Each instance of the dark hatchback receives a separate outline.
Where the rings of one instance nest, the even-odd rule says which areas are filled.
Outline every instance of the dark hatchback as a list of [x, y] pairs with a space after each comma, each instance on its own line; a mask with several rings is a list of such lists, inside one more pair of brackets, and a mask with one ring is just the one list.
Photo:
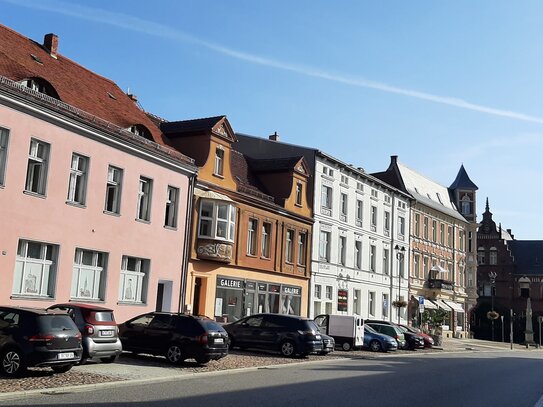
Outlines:
[[82, 355], [81, 334], [72, 320], [68, 315], [49, 310], [15, 307], [0, 307], [0, 371], [7, 376], [18, 376], [23, 374], [27, 367], [51, 367], [55, 373], [65, 373], [80, 361]]
[[220, 359], [228, 354], [228, 335], [224, 329], [214, 321], [206, 317], [194, 316], [176, 313], [158, 312], [150, 312], [136, 317], [124, 323], [119, 325], [119, 335], [124, 350], [136, 353], [149, 353], [155, 355], [163, 355], [170, 363], [179, 364], [188, 359], [194, 359], [201, 364]]
[[230, 338], [230, 346], [242, 348], [257, 348], [275, 351], [279, 351], [283, 356], [290, 357], [297, 355], [304, 356], [310, 353], [319, 353], [323, 351], [323, 344], [322, 337], [316, 324], [312, 320], [298, 316], [277, 314], [256, 314], [256, 315], [245, 317], [233, 323], [224, 326], [228, 333]]

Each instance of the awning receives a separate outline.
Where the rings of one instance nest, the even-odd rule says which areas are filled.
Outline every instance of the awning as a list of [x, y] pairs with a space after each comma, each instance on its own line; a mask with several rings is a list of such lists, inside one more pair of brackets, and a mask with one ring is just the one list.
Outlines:
[[440, 299], [436, 299], [432, 301], [440, 308], [446, 311], [450, 311], [449, 312], [452, 310], [450, 306], [444, 301]]
[[215, 200], [219, 200], [224, 201], [233, 202], [233, 200], [227, 196], [213, 191], [207, 190], [203, 190], [195, 187], [194, 191], [194, 195], [203, 198]]
[[463, 305], [462, 304], [451, 301], [445, 301], [447, 300], [443, 301], [449, 306], [456, 312], [460, 313], [464, 313]]
[[448, 272], [448, 270], [444, 268], [439, 265], [436, 264], [432, 266], [431, 271], [435, 271], [439, 272], [444, 273]]
[[424, 308], [427, 309], [438, 309], [438, 306], [432, 301], [426, 298], [424, 300]]

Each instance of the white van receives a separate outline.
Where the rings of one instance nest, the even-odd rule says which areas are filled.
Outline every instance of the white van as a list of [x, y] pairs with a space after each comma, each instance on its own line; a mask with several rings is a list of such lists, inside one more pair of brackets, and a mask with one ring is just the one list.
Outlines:
[[364, 334], [364, 322], [362, 318], [357, 316], [326, 314], [316, 316], [314, 320], [322, 332], [334, 338], [336, 344], [341, 346], [343, 350], [347, 351], [353, 348], [360, 348], [363, 346]]

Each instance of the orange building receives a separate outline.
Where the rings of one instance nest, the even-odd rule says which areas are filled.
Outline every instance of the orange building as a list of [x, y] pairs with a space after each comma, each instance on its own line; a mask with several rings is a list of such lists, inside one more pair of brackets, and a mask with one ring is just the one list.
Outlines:
[[309, 171], [302, 156], [284, 158], [279, 160], [253, 159], [236, 151], [237, 139], [225, 115], [201, 119], [162, 123], [161, 128], [171, 144], [180, 151], [194, 158], [199, 170], [193, 201], [191, 248], [185, 294], [186, 302], [185, 311], [208, 316], [223, 321], [233, 321], [247, 315], [264, 312], [307, 315], [310, 268], [310, 246], [313, 220], [307, 193]]

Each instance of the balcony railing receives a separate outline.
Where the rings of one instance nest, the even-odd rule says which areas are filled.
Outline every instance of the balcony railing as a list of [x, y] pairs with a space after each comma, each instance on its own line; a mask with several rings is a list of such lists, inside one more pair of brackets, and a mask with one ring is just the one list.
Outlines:
[[454, 283], [451, 281], [440, 279], [429, 279], [428, 282], [428, 287], [433, 289], [450, 290], [452, 291], [454, 288]]

